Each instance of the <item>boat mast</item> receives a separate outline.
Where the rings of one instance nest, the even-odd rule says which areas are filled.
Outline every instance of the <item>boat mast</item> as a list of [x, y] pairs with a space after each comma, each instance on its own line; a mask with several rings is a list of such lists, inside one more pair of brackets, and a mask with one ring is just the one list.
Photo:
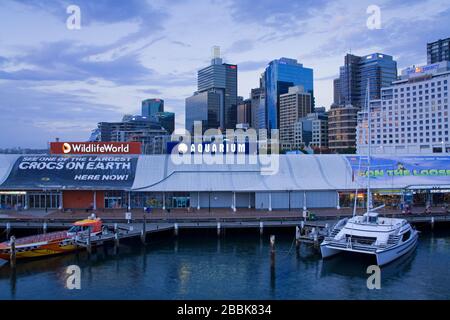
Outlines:
[[371, 120], [370, 99], [370, 79], [367, 80], [366, 98], [368, 117], [368, 144], [367, 175], [367, 180], [368, 178], [367, 187], [367, 211], [368, 213], [370, 211], [371, 203], [370, 178], [370, 174], [371, 154]]

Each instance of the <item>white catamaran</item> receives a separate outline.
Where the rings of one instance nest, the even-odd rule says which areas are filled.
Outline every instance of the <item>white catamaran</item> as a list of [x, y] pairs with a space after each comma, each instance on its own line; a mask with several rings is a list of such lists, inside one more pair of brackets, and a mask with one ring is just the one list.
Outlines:
[[355, 199], [353, 217], [340, 220], [332, 229], [330, 235], [326, 237], [320, 246], [322, 258], [326, 258], [332, 256], [344, 251], [362, 254], [374, 255], [377, 263], [380, 267], [402, 256], [415, 248], [418, 240], [418, 232], [404, 219], [380, 217], [376, 211], [385, 205], [372, 209], [370, 185], [371, 134], [371, 117], [369, 87], [368, 82], [367, 94], [368, 132], [367, 182], [367, 212], [360, 216], [356, 216], [356, 194]]

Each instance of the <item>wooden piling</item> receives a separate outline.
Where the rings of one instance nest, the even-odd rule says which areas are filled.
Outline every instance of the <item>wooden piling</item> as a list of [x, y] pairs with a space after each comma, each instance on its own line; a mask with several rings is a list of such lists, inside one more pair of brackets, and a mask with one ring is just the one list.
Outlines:
[[10, 241], [10, 264], [11, 268], [15, 268], [16, 264], [16, 240], [15, 236], [11, 236]]
[[143, 222], [143, 226], [141, 232], [141, 240], [142, 244], [146, 245], [146, 216], [144, 213]]
[[271, 235], [270, 238], [270, 251], [271, 263], [271, 267], [274, 268], [275, 264], [275, 235]]
[[86, 245], [87, 249], [87, 251], [89, 254], [89, 256], [92, 252], [91, 237], [91, 229], [89, 226], [87, 241]]
[[11, 226], [9, 222], [7, 222], [6, 227], [6, 236], [8, 240], [10, 238]]

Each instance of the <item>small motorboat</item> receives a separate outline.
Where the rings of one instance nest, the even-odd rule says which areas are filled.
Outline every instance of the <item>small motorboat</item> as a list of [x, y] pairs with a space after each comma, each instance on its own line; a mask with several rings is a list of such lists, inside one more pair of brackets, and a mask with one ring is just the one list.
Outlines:
[[[91, 217], [87, 219], [75, 222], [69, 230], [36, 235], [15, 239], [16, 259], [36, 258], [60, 254], [74, 251], [80, 248], [76, 243], [76, 239], [85, 237], [97, 235], [102, 232], [102, 222], [100, 218]], [[11, 240], [0, 243], [0, 259], [9, 260], [11, 255]]]

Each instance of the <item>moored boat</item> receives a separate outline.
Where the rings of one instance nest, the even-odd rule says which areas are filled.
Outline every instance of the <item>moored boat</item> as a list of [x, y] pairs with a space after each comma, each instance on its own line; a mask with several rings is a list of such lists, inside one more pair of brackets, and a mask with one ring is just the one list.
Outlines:
[[[102, 221], [98, 218], [89, 218], [87, 219], [75, 222], [69, 230], [36, 235], [15, 239], [15, 243], [16, 259], [36, 258], [60, 254], [74, 251], [79, 249], [75, 241], [76, 237], [83, 237], [91, 235], [96, 235], [102, 232]], [[11, 240], [0, 243], [0, 259], [9, 260], [11, 255]]]

